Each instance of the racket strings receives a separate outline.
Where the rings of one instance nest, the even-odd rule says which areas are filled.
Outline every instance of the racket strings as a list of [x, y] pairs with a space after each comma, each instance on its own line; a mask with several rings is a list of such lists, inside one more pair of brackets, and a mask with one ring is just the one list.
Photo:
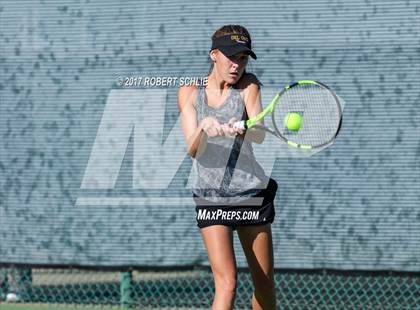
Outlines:
[[308, 126], [303, 127], [302, 135], [302, 139], [307, 136], [310, 143], [307, 144], [315, 144], [326, 140], [334, 134], [334, 119], [337, 119], [330, 113], [336, 110], [331, 108], [335, 107], [335, 100], [329, 92], [319, 87], [306, 87], [307, 91], [304, 91], [305, 97], [304, 101], [307, 103], [305, 107], [306, 115], [304, 115], [304, 120], [308, 118]]
[[[295, 86], [284, 92], [280, 98], [273, 116], [278, 133], [288, 140], [300, 144], [315, 146], [325, 143], [334, 138], [340, 118], [340, 109], [336, 100], [331, 92], [321, 86], [309, 84]], [[301, 128], [296, 131], [292, 131], [286, 128], [283, 122], [287, 114], [292, 112], [299, 113], [302, 117], [302, 121]]]

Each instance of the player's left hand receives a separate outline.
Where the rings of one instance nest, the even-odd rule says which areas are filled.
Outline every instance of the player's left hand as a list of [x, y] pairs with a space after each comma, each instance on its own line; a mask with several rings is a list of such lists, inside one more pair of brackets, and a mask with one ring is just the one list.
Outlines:
[[234, 117], [232, 117], [228, 122], [228, 123], [222, 125], [223, 130], [225, 133], [225, 135], [232, 136], [236, 136], [237, 134], [241, 134], [240, 135], [244, 133], [244, 130], [239, 128], [233, 128], [233, 124], [236, 122], [236, 118]]

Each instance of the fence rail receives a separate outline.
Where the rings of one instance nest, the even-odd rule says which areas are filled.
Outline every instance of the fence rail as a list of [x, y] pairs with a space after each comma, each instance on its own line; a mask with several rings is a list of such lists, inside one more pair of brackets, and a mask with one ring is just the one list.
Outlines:
[[[107, 270], [79, 268], [44, 268], [24, 266], [0, 266], [0, 295], [4, 301], [9, 293], [14, 293], [20, 298], [20, 302], [30, 303], [107, 306], [141, 308], [146, 307], [165, 308], [210, 308], [214, 292], [213, 279], [210, 271], [202, 268], [187, 270], [172, 269], [140, 270], [118, 270], [114, 268]], [[293, 309], [419, 309], [420, 301], [420, 274], [416, 273], [351, 271], [317, 270], [308, 271], [300, 270], [276, 270], [275, 277], [278, 305]], [[248, 270], [239, 270], [238, 275], [237, 297], [235, 303], [235, 309], [249, 309], [252, 293], [252, 284]]]

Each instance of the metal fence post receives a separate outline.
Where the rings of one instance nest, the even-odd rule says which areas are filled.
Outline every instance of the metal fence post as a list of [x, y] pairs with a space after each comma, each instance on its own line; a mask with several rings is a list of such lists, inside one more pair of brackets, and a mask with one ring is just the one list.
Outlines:
[[133, 289], [132, 284], [133, 280], [132, 271], [127, 271], [125, 272], [121, 272], [120, 276], [121, 280], [120, 287], [120, 306], [123, 308], [128, 308], [132, 306], [133, 305], [132, 294]]

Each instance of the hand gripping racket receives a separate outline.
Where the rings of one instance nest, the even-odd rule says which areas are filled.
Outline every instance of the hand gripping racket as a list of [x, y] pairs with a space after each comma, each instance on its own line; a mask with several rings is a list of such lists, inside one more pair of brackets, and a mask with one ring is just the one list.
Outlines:
[[[333, 142], [340, 130], [342, 119], [342, 107], [338, 96], [327, 86], [321, 82], [309, 80], [302, 80], [290, 85], [285, 86], [272, 100], [268, 106], [260, 113], [256, 116], [245, 121], [234, 122], [233, 127], [242, 129], [257, 128], [268, 132], [274, 135], [293, 147], [304, 149], [312, 149], [324, 147]], [[266, 117], [270, 113], [272, 117], [272, 129], [255, 123]], [[297, 118], [297, 127], [291, 129], [286, 123], [289, 116]]]

